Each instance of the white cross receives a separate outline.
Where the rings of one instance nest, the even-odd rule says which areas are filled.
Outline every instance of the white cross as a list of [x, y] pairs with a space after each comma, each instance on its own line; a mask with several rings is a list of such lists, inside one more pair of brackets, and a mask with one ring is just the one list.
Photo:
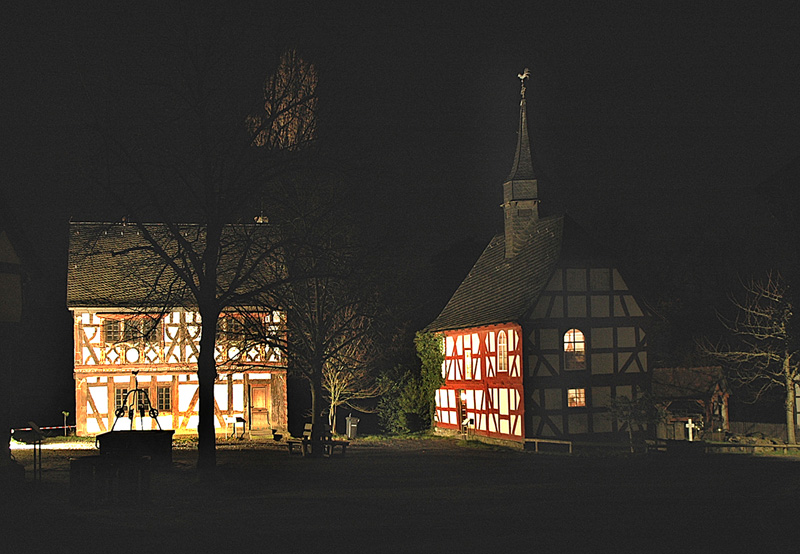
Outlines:
[[689, 439], [690, 442], [694, 440], [693, 437], [693, 429], [697, 429], [701, 428], [698, 425], [694, 424], [691, 418], [689, 418], [687, 424], [686, 422], [685, 427], [688, 429]]

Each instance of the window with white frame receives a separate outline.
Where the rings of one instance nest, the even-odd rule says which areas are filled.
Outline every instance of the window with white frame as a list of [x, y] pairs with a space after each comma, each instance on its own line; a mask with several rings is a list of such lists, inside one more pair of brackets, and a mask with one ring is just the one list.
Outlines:
[[498, 361], [498, 371], [506, 372], [508, 367], [508, 359], [507, 336], [505, 330], [499, 332], [498, 337], [498, 347], [497, 351]]

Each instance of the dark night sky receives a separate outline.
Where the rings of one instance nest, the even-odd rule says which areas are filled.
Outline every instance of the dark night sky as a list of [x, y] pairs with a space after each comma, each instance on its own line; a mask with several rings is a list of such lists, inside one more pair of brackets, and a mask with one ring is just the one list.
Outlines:
[[[306, 2], [263, 3], [255, 10], [238, 9], [225, 15], [250, 49], [240, 64], [250, 72], [242, 83], [263, 80], [258, 41], [294, 43], [320, 66], [320, 99], [341, 123], [336, 130], [342, 158], [364, 169], [354, 185], [363, 201], [364, 224], [413, 265], [467, 237], [484, 244], [501, 227], [501, 185], [513, 158], [519, 90], [518, 71], [531, 67], [527, 110], [544, 204], [567, 209], [577, 220], [607, 240], [654, 249], [671, 237], [700, 237], [727, 233], [738, 218], [747, 217], [749, 205], [738, 201], [798, 156], [800, 141], [799, 79], [800, 57], [800, 15], [790, 2], [745, 8], [731, 2], [587, 3], [455, 3], [418, 7], [362, 3], [334, 7]], [[120, 77], [116, 72], [137, 59], [157, 67], [158, 42], [184, 17], [176, 9], [138, 2], [125, 11], [107, 4], [61, 3], [49, 6], [19, 2], [3, 9], [2, 30], [2, 190], [32, 245], [42, 277], [36, 307], [44, 314], [56, 314], [62, 323], [45, 326], [57, 345], [69, 344], [69, 329], [63, 334], [66, 221], [117, 217], [85, 182], [86, 161], [93, 146], [91, 117], [98, 97], [93, 84]], [[33, 361], [40, 375], [69, 373], [70, 356], [45, 350]], [[39, 404], [63, 403], [63, 392], [48, 390]]]

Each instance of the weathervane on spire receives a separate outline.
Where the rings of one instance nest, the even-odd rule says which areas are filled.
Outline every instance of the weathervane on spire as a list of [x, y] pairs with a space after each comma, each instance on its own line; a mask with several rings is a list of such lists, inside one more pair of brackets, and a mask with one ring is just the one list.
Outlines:
[[525, 92], [526, 88], [525, 84], [525, 80], [530, 77], [530, 70], [526, 67], [521, 74], [518, 74], [518, 77], [521, 81], [521, 98], [525, 100]]

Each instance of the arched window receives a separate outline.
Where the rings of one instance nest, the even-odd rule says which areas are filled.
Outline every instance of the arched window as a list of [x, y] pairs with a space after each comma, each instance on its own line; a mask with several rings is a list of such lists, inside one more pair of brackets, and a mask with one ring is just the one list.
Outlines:
[[577, 329], [569, 329], [564, 336], [564, 353], [565, 369], [586, 369], [585, 343], [585, 338], [583, 333]]
[[507, 337], [505, 331], [500, 331], [498, 335], [498, 371], [506, 372], [508, 368], [508, 360]]

